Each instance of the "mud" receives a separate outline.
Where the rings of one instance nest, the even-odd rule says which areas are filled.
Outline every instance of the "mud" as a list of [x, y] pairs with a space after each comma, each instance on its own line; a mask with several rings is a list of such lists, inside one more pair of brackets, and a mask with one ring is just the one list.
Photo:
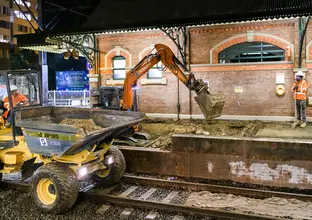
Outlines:
[[60, 124], [62, 124], [71, 125], [76, 128], [81, 128], [88, 133], [89, 132], [95, 131], [103, 128], [101, 127], [96, 125], [94, 121], [91, 119], [65, 119], [60, 122]]

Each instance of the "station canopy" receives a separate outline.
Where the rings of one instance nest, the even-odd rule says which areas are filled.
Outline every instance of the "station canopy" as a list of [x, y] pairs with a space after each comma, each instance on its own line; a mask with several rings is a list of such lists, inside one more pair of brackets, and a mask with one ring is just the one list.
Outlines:
[[21, 35], [17, 36], [19, 48], [28, 48], [39, 49], [52, 52], [59, 52], [56, 45], [46, 42], [45, 39], [59, 36], [63, 36], [87, 34], [96, 34], [115, 33], [146, 30], [153, 30], [161, 28], [207, 26], [205, 25], [254, 21], [258, 21], [274, 19], [281, 19], [298, 17], [311, 15], [312, 11], [312, 0], [209, 0], [194, 0], [190, 1], [172, 0], [160, 0], [156, 1], [136, 0], [74, 0], [70, 1], [58, 0], [42, 0], [42, 5], [43, 31], [39, 31], [35, 34]]

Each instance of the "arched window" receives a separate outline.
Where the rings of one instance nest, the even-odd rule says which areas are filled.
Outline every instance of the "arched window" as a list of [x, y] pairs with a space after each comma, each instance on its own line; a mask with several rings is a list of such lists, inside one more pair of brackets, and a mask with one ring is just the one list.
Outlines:
[[159, 62], [155, 65], [148, 71], [147, 76], [148, 79], [157, 79], [162, 78], [162, 64], [163, 63]]
[[285, 61], [285, 50], [275, 45], [263, 42], [245, 42], [247, 43], [242, 43], [234, 45], [226, 49], [219, 53], [219, 63], [236, 63], [257, 62], [262, 62], [281, 61]]
[[114, 56], [112, 59], [113, 75], [113, 79], [116, 80], [121, 79], [125, 79], [126, 73], [126, 68], [125, 70], [126, 65], [126, 61], [125, 57], [121, 56]]

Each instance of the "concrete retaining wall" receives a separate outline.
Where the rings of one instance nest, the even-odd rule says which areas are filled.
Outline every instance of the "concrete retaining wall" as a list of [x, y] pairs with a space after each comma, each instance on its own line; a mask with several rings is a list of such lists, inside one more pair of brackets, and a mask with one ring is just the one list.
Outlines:
[[184, 177], [188, 177], [223, 180], [230, 180], [243, 183], [248, 183], [265, 185], [279, 187], [286, 187], [312, 189], [312, 141], [289, 140], [272, 138], [268, 139], [262, 138], [244, 138], [222, 137], [213, 137], [197, 135], [174, 135], [172, 138], [172, 150], [170, 151], [129, 147], [120, 147], [126, 158], [128, 172], [156, 173], [166, 175], [172, 175]]

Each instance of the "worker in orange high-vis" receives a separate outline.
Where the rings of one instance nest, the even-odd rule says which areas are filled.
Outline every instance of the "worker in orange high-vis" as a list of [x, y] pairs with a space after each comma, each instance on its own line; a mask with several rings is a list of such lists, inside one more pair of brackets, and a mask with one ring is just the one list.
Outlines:
[[[12, 98], [12, 101], [13, 107], [25, 105], [28, 105], [28, 100], [23, 94], [19, 93], [18, 89], [14, 84], [10, 85], [10, 89]], [[8, 109], [3, 113], [4, 118], [7, 118], [7, 121], [5, 125], [7, 128], [11, 126], [13, 118], [12, 117], [12, 113], [10, 110], [10, 105], [8, 96], [6, 96], [3, 101], [4, 103], [4, 108]]]
[[303, 80], [304, 74], [302, 71], [298, 71], [295, 75], [295, 81], [291, 89], [294, 94], [296, 114], [296, 118], [294, 123], [292, 124], [292, 128], [296, 128], [295, 127], [300, 125], [301, 129], [302, 128], [306, 127], [306, 102], [307, 96], [308, 84], [307, 82], [304, 78]]

